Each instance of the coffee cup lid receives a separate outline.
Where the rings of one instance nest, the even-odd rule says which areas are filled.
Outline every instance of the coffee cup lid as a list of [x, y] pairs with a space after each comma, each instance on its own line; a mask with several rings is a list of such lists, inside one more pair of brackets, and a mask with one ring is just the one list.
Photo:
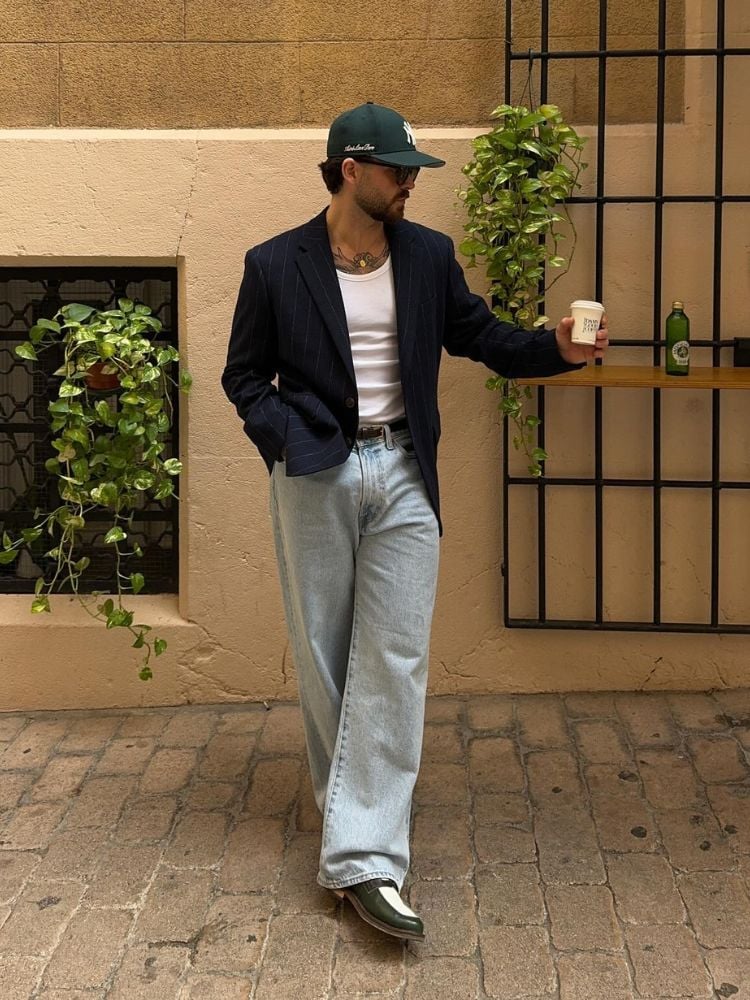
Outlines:
[[600, 303], [595, 301], [585, 300], [576, 300], [571, 303], [571, 309], [576, 308], [582, 308], [601, 309], [603, 312], [604, 306]]

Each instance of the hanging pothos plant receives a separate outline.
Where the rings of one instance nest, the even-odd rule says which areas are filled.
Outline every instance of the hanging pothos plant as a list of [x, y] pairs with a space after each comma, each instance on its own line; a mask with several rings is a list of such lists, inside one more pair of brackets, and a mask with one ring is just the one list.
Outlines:
[[[494, 314], [503, 321], [528, 330], [544, 325], [549, 319], [538, 311], [548, 289], [568, 270], [575, 246], [575, 233], [564, 203], [578, 186], [584, 140], [564, 121], [558, 106], [544, 104], [534, 111], [522, 106], [501, 105], [491, 113], [498, 125], [471, 141], [475, 157], [462, 168], [468, 185], [457, 193], [466, 206], [469, 220], [464, 227], [467, 235], [458, 248], [469, 258], [468, 266], [485, 265]], [[497, 375], [488, 379], [486, 388], [503, 393], [498, 409], [515, 423], [514, 446], [527, 454], [530, 475], [538, 477], [543, 473], [541, 462], [548, 456], [544, 450], [534, 446], [535, 431], [540, 422], [539, 417], [524, 413], [523, 402], [533, 394], [528, 386], [522, 388], [514, 380]], [[561, 227], [567, 223], [574, 240], [567, 258], [559, 253], [558, 243], [566, 238]], [[553, 281], [545, 282], [547, 265], [559, 271]]]
[[[46, 534], [50, 547], [43, 555], [52, 562], [50, 572], [37, 578], [31, 612], [50, 612], [49, 594], [63, 589], [77, 595], [86, 612], [109, 628], [124, 628], [132, 635], [132, 646], [144, 652], [139, 676], [145, 680], [152, 676], [149, 660], [166, 650], [166, 640], [150, 636], [152, 626], [135, 622], [135, 614], [123, 606], [123, 596], [140, 593], [145, 584], [143, 573], [125, 568], [130, 560], [143, 557], [142, 547], [128, 536], [135, 515], [151, 500], [161, 500], [174, 494], [174, 483], [183, 466], [177, 458], [161, 458], [173, 420], [170, 384], [188, 392], [192, 379], [183, 369], [177, 382], [170, 373], [179, 356], [177, 349], [154, 341], [163, 328], [148, 306], [120, 298], [117, 309], [101, 310], [77, 303], [63, 306], [52, 320], [42, 318], [30, 329], [29, 340], [16, 347], [17, 356], [35, 362], [40, 351], [56, 346], [62, 350], [62, 366], [54, 373], [61, 378], [56, 398], [48, 404], [55, 457], [46, 460], [46, 470], [56, 478], [60, 502], [52, 511], [35, 511], [34, 522], [15, 540], [4, 530], [0, 550], [0, 564], [11, 564], [24, 546], [30, 547]], [[84, 536], [104, 525], [104, 543], [113, 549], [116, 569], [114, 598], [79, 594], [79, 584], [92, 560], [83, 553]], [[100, 391], [108, 375], [114, 380], [105, 399]], [[104, 521], [90, 517], [94, 512], [108, 515]]]

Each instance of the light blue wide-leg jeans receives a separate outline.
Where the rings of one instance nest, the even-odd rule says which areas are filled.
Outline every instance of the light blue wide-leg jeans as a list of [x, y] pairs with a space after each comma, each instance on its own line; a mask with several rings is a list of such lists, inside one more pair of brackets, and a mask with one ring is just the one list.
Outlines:
[[409, 866], [409, 827], [412, 795], [421, 756], [430, 631], [437, 579], [439, 538], [437, 521], [428, 498], [407, 431], [359, 441], [345, 464], [303, 477], [287, 477], [283, 462], [272, 469], [271, 508], [287, 621], [296, 665], [313, 787], [324, 820], [318, 882], [328, 888], [339, 888], [374, 877], [392, 878], [400, 888]]

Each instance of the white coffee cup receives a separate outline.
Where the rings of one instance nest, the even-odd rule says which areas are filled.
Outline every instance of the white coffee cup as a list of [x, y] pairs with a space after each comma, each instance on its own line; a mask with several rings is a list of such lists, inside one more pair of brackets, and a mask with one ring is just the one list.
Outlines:
[[571, 337], [573, 343], [585, 345], [594, 345], [602, 316], [604, 312], [604, 306], [598, 302], [586, 300], [575, 300], [570, 307], [570, 315], [575, 319]]

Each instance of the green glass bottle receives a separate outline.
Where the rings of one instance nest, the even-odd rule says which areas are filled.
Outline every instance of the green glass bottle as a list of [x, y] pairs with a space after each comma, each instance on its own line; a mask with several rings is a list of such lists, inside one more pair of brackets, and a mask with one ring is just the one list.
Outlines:
[[666, 319], [666, 338], [665, 365], [666, 375], [689, 375], [689, 339], [690, 327], [689, 320], [684, 311], [683, 303], [675, 300], [672, 305], [672, 311]]

